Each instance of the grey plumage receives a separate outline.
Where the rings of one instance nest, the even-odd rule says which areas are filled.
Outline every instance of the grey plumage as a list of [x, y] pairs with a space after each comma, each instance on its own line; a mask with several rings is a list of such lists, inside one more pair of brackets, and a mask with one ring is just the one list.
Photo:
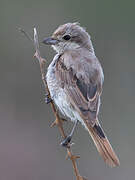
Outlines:
[[[119, 165], [119, 161], [99, 123], [98, 119], [98, 115], [100, 104], [100, 96], [102, 92], [102, 87], [104, 79], [103, 71], [101, 66], [95, 54], [89, 34], [81, 27], [76, 23], [68, 23], [59, 27], [53, 34], [51, 38], [52, 46], [56, 50], [57, 54], [49, 66], [46, 77], [49, 90], [50, 90], [51, 97], [62, 113], [73, 121], [79, 120], [85, 127], [87, 129], [95, 143], [96, 147], [103, 158], [109, 165], [114, 166]], [[48, 39], [43, 41], [48, 43]]]

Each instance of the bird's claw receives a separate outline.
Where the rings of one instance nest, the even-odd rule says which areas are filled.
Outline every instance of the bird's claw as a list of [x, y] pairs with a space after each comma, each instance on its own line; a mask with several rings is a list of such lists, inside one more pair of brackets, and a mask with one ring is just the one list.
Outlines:
[[68, 148], [71, 146], [71, 142], [70, 144], [72, 137], [73, 136], [68, 135], [70, 136], [68, 136], [59, 144], [62, 146]]
[[45, 103], [48, 104], [51, 102], [52, 102], [52, 101], [51, 97], [47, 94], [45, 96]]

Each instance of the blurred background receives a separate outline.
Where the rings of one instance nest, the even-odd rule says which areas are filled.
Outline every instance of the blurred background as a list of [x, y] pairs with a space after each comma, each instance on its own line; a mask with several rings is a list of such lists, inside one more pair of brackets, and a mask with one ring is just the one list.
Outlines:
[[[82, 26], [86, 27], [92, 38], [96, 54], [103, 66], [105, 77], [104, 89], [102, 97], [102, 105], [100, 111], [100, 119], [107, 135], [120, 159], [121, 166], [117, 168], [110, 168], [104, 164], [87, 132], [79, 125], [73, 138], [74, 143], [73, 152], [82, 156], [78, 162], [79, 169], [81, 174], [92, 180], [134, 180], [135, 176], [135, 119], [134, 115], [135, 109], [135, 98], [134, 94], [135, 90], [135, 23], [134, 21], [135, 13], [134, 9], [135, 5], [135, 1], [105, 0], [87, 0], [83, 1], [79, 0], [54, 0], [56, 1], [48, 0], [0, 0], [0, 82], [1, 82], [0, 89], [0, 180], [48, 180], [53, 179], [58, 180], [62, 179], [67, 180], [75, 179], [72, 168], [71, 162], [65, 160], [66, 150], [59, 145], [62, 139], [57, 128], [50, 129], [50, 125], [54, 120], [50, 105], [46, 105], [44, 101], [44, 89], [41, 79], [38, 61], [33, 58], [34, 50], [31, 42], [24, 37], [18, 30], [20, 26], [32, 35], [32, 30], [35, 25], [37, 27], [40, 41], [45, 37], [49, 36], [59, 25], [68, 22], [80, 22]], [[50, 47], [41, 45], [42, 56], [48, 59], [48, 65], [51, 61], [55, 53]], [[63, 125], [68, 133], [71, 129], [72, 123], [68, 122]]]

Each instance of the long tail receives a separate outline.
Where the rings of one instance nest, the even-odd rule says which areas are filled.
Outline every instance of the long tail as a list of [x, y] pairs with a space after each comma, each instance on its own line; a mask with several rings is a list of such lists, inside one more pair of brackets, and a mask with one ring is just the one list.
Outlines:
[[98, 151], [99, 151], [99, 153], [103, 158], [106, 163], [112, 167], [119, 166], [120, 164], [119, 160], [117, 156], [112, 148], [112, 147], [107, 138], [100, 125], [101, 124], [97, 124], [93, 127], [89, 125], [86, 125], [89, 133], [91, 136], [96, 146]]

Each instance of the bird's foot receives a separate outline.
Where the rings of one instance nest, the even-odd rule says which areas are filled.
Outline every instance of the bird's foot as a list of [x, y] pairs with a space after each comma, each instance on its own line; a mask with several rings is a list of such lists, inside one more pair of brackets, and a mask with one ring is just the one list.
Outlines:
[[61, 146], [68, 148], [71, 148], [69, 147], [75, 143], [71, 143], [71, 140], [76, 127], [78, 122], [78, 121], [79, 120], [75, 121], [75, 123], [72, 129], [72, 130], [68, 136], [61, 142]]
[[46, 94], [45, 97], [45, 103], [48, 104], [51, 102], [52, 102], [52, 100], [49, 94]]
[[71, 146], [71, 142], [72, 136], [70, 135], [66, 137], [60, 144], [62, 146], [68, 148]]

